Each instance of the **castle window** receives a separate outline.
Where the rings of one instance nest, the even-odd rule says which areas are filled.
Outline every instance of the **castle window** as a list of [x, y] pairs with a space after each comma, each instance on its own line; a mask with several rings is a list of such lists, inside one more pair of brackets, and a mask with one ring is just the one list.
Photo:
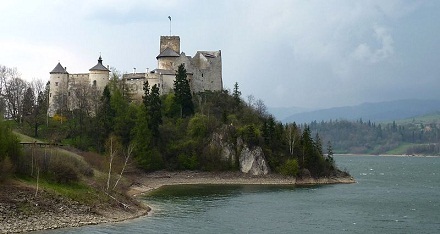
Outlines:
[[58, 86], [58, 82], [55, 82], [55, 86]]
[[50, 98], [52, 95], [52, 93], [50, 93], [49, 96]]
[[204, 76], [202, 72], [202, 78]]
[[97, 87], [96, 86], [97, 83], [95, 79], [93, 82], [93, 87]]

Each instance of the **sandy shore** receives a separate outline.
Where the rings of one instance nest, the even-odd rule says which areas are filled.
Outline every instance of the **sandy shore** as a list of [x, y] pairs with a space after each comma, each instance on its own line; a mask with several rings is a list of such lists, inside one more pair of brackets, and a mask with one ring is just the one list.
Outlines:
[[352, 183], [356, 183], [353, 177], [335, 177], [315, 179], [311, 178], [305, 179], [299, 179], [272, 174], [261, 176], [253, 176], [237, 172], [218, 172], [214, 173], [210, 172], [196, 172], [192, 171], [174, 172], [160, 171], [141, 175], [132, 175], [131, 179], [136, 182], [129, 188], [128, 195], [135, 196], [142, 195], [166, 185], [198, 184], [246, 184], [259, 185], [257, 184], [266, 185], [302, 185], [325, 184]]

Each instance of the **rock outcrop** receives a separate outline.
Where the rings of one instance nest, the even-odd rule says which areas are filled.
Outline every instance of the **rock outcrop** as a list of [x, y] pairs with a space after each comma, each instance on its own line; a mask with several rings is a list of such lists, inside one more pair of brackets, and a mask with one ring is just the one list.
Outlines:
[[254, 147], [250, 147], [246, 145], [240, 137], [236, 139], [230, 136], [230, 126], [226, 126], [220, 130], [222, 131], [212, 134], [211, 140], [210, 147], [217, 148], [220, 152], [220, 156], [221, 160], [232, 163], [230, 165], [236, 165], [236, 161], [238, 157], [238, 165], [242, 173], [247, 173], [253, 175], [264, 175], [269, 174], [270, 170], [266, 160], [262, 149], [258, 146]]
[[241, 151], [239, 158], [240, 170], [244, 173], [249, 173], [253, 175], [265, 175], [269, 173], [269, 168], [265, 159], [264, 154], [261, 148], [262, 147], [256, 147], [253, 149], [249, 149], [245, 144]]

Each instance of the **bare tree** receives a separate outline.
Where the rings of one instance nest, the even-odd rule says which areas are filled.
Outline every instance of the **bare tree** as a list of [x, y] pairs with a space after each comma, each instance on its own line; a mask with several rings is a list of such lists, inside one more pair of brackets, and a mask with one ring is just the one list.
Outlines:
[[295, 123], [290, 123], [286, 125], [286, 136], [289, 146], [289, 152], [293, 157], [293, 153], [294, 147], [296, 143], [299, 138], [298, 129]]
[[134, 145], [132, 144], [131, 144], [127, 147], [127, 151], [126, 151], [124, 164], [122, 168], [118, 178], [114, 185], [113, 189], [114, 191], [119, 182], [122, 177], [122, 176], [125, 171], [125, 169], [132, 154], [134, 149]]
[[263, 101], [260, 99], [258, 99], [255, 104], [255, 107], [256, 111], [259, 115], [266, 116], [268, 115], [267, 108]]
[[255, 98], [252, 94], [247, 96], [248, 102], [248, 106], [252, 108], [254, 107], [255, 99]]
[[120, 148], [120, 145], [118, 141], [115, 136], [110, 136], [107, 143], [108, 147], [109, 159], [109, 169], [108, 173], [107, 182], [106, 191], [108, 191], [110, 187], [110, 183], [112, 170], [113, 161], [115, 157], [118, 153], [118, 148]]
[[45, 87], [44, 83], [41, 79], [37, 79], [35, 78], [30, 82], [30, 86], [34, 92], [34, 96], [37, 97], [38, 97], [38, 95], [42, 92], [44, 92]]
[[22, 121], [22, 106], [23, 102], [22, 101], [27, 88], [28, 88], [29, 84], [25, 81], [20, 78], [18, 73], [16, 69], [12, 69], [10, 75], [10, 79], [6, 81], [4, 94], [6, 101], [7, 115], [15, 120], [19, 123], [23, 122]]

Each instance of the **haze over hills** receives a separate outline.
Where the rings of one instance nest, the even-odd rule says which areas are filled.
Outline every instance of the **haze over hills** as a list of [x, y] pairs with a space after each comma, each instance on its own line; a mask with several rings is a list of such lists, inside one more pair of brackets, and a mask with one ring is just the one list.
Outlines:
[[269, 108], [269, 112], [274, 115], [276, 119], [284, 123], [292, 122], [301, 123], [309, 123], [313, 121], [326, 121], [339, 119], [350, 120], [357, 120], [361, 118], [365, 121], [369, 120], [373, 122], [390, 121], [414, 117], [440, 111], [440, 100], [430, 100], [408, 99], [404, 100], [390, 101], [374, 103], [365, 103], [355, 106], [338, 107], [304, 112], [295, 113], [287, 117], [284, 117], [277, 112], [272, 112], [272, 108]]
[[269, 113], [273, 115], [277, 120], [282, 120], [291, 116], [295, 114], [313, 111], [315, 109], [300, 107], [268, 107], [267, 109]]

